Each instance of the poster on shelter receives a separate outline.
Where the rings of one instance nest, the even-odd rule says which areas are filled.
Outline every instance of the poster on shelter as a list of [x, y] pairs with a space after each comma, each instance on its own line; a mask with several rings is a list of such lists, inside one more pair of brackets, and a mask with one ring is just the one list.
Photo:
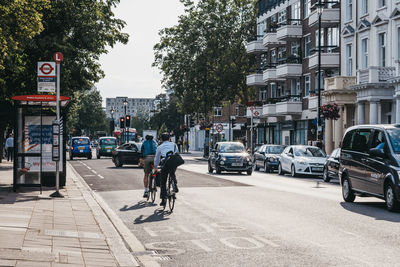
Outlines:
[[[40, 143], [42, 139], [42, 172], [56, 172], [56, 165], [54, 161], [52, 161], [52, 123], [54, 119], [55, 121], [56, 116], [42, 116], [42, 128], [41, 125], [41, 121], [40, 116], [25, 116], [24, 135], [24, 141], [23, 145], [24, 153], [41, 153], [41, 148]], [[40, 157], [26, 157], [25, 162], [28, 162], [30, 165], [30, 172], [40, 172]], [[60, 171], [64, 170], [63, 169], [62, 158], [60, 161]]]

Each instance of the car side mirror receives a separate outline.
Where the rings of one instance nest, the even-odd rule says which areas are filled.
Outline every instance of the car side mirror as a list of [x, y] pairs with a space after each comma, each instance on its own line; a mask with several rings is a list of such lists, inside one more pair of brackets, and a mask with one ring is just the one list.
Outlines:
[[371, 148], [369, 151], [369, 153], [371, 156], [383, 158], [385, 157], [385, 154], [383, 150], [381, 149], [375, 148]]

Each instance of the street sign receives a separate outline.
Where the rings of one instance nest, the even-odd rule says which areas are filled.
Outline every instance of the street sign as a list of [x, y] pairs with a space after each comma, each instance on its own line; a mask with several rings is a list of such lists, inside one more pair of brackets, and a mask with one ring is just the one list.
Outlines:
[[218, 132], [222, 132], [224, 129], [222, 124], [218, 124], [217, 126], [216, 124], [216, 131]]
[[56, 52], [53, 56], [54, 62], [55, 60], [58, 65], [62, 60], [63, 62], [63, 54], [60, 52]]
[[55, 92], [56, 74], [55, 62], [38, 62], [37, 76], [38, 88], [38, 92]]
[[261, 114], [257, 111], [255, 111], [254, 114], [255, 117], [257, 117]]

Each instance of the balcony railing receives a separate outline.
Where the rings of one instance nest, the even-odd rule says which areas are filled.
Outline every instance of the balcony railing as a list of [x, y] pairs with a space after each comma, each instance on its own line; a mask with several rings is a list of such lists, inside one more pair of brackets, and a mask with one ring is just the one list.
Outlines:
[[394, 77], [396, 69], [395, 67], [384, 67], [370, 66], [370, 67], [366, 69], [358, 70], [357, 75], [357, 83], [359, 84], [370, 83], [374, 83], [385, 82], [389, 79]]
[[[324, 8], [321, 15], [321, 25], [323, 28], [337, 26], [340, 22], [340, 8]], [[318, 27], [319, 15], [317, 11], [317, 9], [310, 14], [309, 19], [309, 26], [312, 27]]]
[[302, 28], [301, 21], [303, 20], [293, 19], [288, 19], [288, 21], [284, 23], [280, 23], [280, 27], [277, 30], [277, 40], [284, 41], [288, 39], [297, 38], [301, 38], [302, 36]]

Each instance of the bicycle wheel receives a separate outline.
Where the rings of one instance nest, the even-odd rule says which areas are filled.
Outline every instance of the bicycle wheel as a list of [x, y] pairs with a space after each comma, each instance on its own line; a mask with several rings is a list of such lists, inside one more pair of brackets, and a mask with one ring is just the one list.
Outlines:
[[150, 186], [151, 198], [151, 202], [154, 203], [155, 201], [157, 190], [157, 189], [155, 185], [155, 178], [154, 180], [153, 176], [151, 176], [150, 181]]
[[170, 177], [169, 179], [168, 186], [168, 202], [171, 213], [172, 212], [174, 208], [175, 200], [175, 193], [173, 192], [172, 185], [173, 181]]

